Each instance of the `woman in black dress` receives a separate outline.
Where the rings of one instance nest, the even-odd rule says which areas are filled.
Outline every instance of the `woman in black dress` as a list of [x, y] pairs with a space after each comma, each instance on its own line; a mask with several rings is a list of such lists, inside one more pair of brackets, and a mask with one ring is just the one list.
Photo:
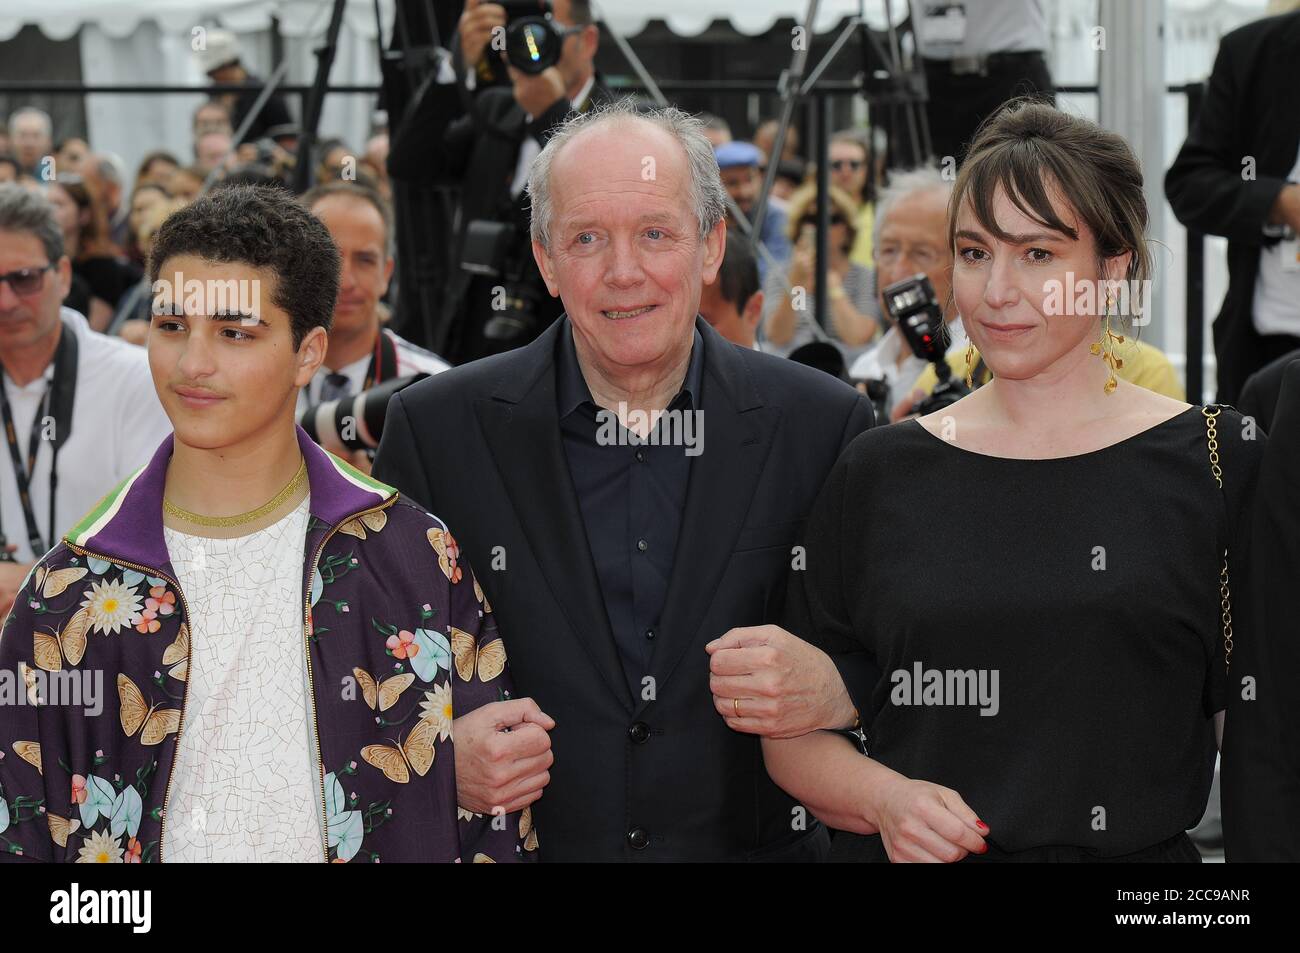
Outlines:
[[[1249, 513], [1264, 437], [1232, 409], [1188, 405], [1114, 378], [1129, 338], [1116, 316], [1138, 291], [1149, 272], [1142, 173], [1124, 139], [1045, 105], [1016, 105], [989, 121], [979, 133], [955, 184], [949, 214], [954, 299], [968, 333], [993, 375], [992, 382], [935, 414], [866, 432], [850, 445], [832, 472], [807, 526], [806, 569], [792, 573], [786, 627], [834, 655], [863, 654], [879, 678], [858, 705], [868, 757], [842, 735], [826, 732], [763, 743], [768, 769], [777, 782], [833, 827], [866, 835], [874, 860], [1200, 860], [1186, 833], [1206, 808], [1227, 694], [1225, 636], [1250, 637], [1246, 598]], [[1238, 615], [1225, 627], [1220, 582], [1227, 548], [1228, 594], [1242, 593]]]

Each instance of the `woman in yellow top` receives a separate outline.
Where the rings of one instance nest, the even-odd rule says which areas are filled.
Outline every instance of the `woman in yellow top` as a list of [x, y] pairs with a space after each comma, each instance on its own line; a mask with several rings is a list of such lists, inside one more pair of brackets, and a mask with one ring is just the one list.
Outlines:
[[872, 244], [874, 227], [875, 179], [872, 174], [869, 144], [870, 130], [847, 129], [835, 133], [829, 144], [828, 151], [831, 183], [848, 194], [859, 207], [854, 223], [856, 234], [849, 255], [850, 260], [866, 268], [873, 268]]

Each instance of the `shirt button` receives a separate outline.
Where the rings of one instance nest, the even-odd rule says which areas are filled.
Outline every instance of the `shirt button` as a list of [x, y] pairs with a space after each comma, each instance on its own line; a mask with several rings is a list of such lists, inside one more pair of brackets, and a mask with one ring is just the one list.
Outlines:
[[639, 462], [645, 462], [645, 453], [643, 449], [637, 449], [635, 452], [635, 459]]
[[628, 733], [632, 742], [636, 744], [643, 744], [649, 739], [651, 732], [650, 727], [645, 723], [639, 721], [630, 726]]
[[653, 629], [647, 629], [645, 632], [645, 638], [648, 640], [653, 640], [656, 634]]
[[636, 544], [639, 551], [644, 552], [648, 549], [648, 542], [644, 539], [639, 539]]
[[649, 840], [648, 834], [644, 829], [638, 828], [634, 828], [628, 832], [627, 839], [629, 846], [636, 850], [643, 850], [648, 846]]

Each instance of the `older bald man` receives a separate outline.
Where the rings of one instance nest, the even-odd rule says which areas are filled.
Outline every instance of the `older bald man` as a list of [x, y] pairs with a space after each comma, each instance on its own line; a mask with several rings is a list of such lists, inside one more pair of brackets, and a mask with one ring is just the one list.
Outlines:
[[[487, 706], [455, 721], [461, 805], [479, 812], [534, 802], [543, 860], [817, 860], [827, 853], [827, 832], [766, 776], [758, 737], [852, 726], [856, 716], [842, 677], [828, 657], [775, 626], [787, 572], [800, 565], [798, 536], [824, 478], [845, 445], [873, 422], [870, 407], [853, 389], [820, 372], [728, 343], [698, 315], [701, 287], [716, 276], [726, 243], [724, 192], [712, 149], [698, 121], [675, 109], [641, 113], [623, 102], [574, 117], [556, 132], [530, 168], [533, 252], [551, 295], [561, 297], [567, 313], [525, 348], [456, 368], [404, 391], [391, 403], [374, 472], [454, 524], [498, 618], [516, 685], [530, 697]], [[457, 657], [458, 681], [476, 678], [474, 659]]]

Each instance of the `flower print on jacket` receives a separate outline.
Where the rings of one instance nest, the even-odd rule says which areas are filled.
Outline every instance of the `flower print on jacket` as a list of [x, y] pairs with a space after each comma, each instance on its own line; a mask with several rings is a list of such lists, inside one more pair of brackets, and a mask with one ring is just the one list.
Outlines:
[[135, 587], [125, 584], [124, 577], [112, 582], [95, 582], [82, 606], [89, 611], [93, 631], [103, 634], [116, 634], [124, 627], [136, 625], [142, 605]]

